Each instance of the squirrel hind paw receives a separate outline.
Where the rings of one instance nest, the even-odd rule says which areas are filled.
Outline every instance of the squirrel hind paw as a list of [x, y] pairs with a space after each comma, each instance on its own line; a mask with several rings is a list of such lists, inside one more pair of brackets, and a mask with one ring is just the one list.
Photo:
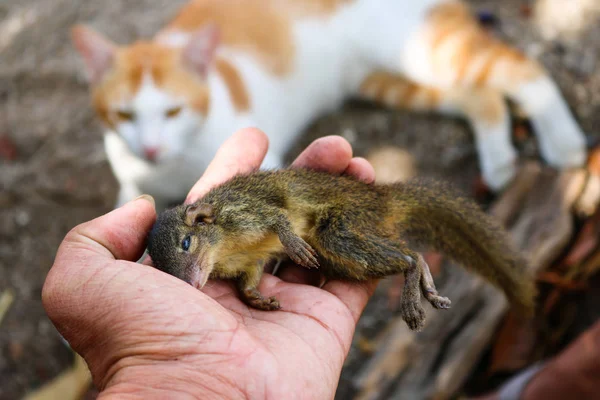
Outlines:
[[451, 306], [451, 302], [449, 298], [445, 297], [439, 295], [437, 291], [433, 290], [428, 290], [423, 292], [424, 296], [427, 300], [434, 308], [439, 309], [449, 309]]
[[408, 327], [413, 331], [420, 331], [424, 328], [425, 322], [425, 311], [419, 303], [406, 302], [402, 304], [402, 310], [401, 312], [403, 320], [407, 323]]
[[433, 295], [433, 296], [427, 298], [427, 299], [432, 306], [437, 309], [450, 309], [451, 307], [451, 302], [448, 298], [437, 295]]
[[282, 309], [279, 302], [275, 297], [270, 297], [267, 298], [254, 299], [249, 305], [254, 308], [259, 310], [266, 311], [274, 311]]

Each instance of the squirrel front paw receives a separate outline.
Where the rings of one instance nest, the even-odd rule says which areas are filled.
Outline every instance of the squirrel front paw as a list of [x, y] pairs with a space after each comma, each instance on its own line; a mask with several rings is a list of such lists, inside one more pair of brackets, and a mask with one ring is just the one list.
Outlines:
[[319, 263], [316, 257], [317, 255], [316, 251], [307, 243], [301, 238], [297, 236], [291, 236], [282, 241], [286, 252], [295, 263], [306, 268], [319, 268]]

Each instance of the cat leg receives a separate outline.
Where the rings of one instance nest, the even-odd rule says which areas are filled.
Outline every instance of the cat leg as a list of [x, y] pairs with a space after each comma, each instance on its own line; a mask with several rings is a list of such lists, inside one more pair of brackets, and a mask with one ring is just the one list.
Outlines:
[[462, 116], [468, 120], [474, 131], [479, 158], [480, 167], [485, 182], [494, 190], [500, 190], [513, 178], [516, 170], [515, 162], [517, 155], [511, 140], [510, 120], [507, 106], [501, 93], [492, 89], [462, 88], [440, 89], [415, 83], [399, 75], [382, 71], [377, 71], [368, 76], [363, 82], [359, 90], [359, 95], [363, 98], [377, 102], [392, 108], [419, 111], [437, 111], [445, 114]]
[[585, 161], [586, 155], [585, 137], [570, 111], [556, 84], [540, 64], [526, 56], [518, 50], [498, 40], [481, 27], [466, 5], [459, 2], [449, 2], [434, 7], [427, 16], [425, 23], [409, 42], [402, 55], [402, 71], [412, 79], [420, 83], [440, 88], [485, 88], [494, 89], [511, 98], [528, 114], [537, 136], [542, 154], [549, 164], [559, 167], [581, 166]]
[[[108, 160], [112, 171], [119, 184], [119, 190], [115, 208], [121, 207], [126, 203], [136, 198], [144, 193], [138, 182], [140, 177], [149, 174], [149, 167], [132, 154], [128, 149], [123, 139], [113, 132], [109, 132], [104, 135], [104, 145]], [[163, 211], [169, 204], [168, 200], [155, 191], [145, 192], [152, 195], [155, 201], [156, 211]]]
[[266, 155], [261, 165], [261, 169], [266, 170], [275, 169], [279, 169], [284, 167], [283, 157], [282, 157], [277, 153], [273, 150], [269, 150]]
[[142, 195], [143, 194], [135, 184], [127, 182], [119, 182], [120, 186], [115, 207], [118, 208], [122, 206], [128, 202]]

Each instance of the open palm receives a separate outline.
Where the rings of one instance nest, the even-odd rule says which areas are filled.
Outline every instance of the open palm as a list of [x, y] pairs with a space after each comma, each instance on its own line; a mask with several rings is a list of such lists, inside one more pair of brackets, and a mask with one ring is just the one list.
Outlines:
[[[73, 229], [62, 243], [43, 290], [44, 307], [60, 332], [86, 360], [102, 396], [121, 395], [144, 398], [281, 398], [324, 399], [333, 398], [343, 363], [349, 349], [356, 322], [375, 286], [374, 282], [362, 285], [332, 281], [321, 285], [319, 273], [286, 264], [276, 276], [264, 274], [259, 290], [266, 296], [277, 296], [283, 310], [267, 312], [250, 309], [240, 301], [231, 283], [211, 281], [201, 292], [184, 282], [145, 265], [132, 262], [141, 256], [146, 236], [156, 217], [152, 202], [140, 198], [110, 213]], [[259, 131], [248, 129], [237, 133], [225, 143], [204, 175], [188, 196], [189, 203], [200, 197], [211, 187], [238, 173], [257, 169], [267, 149], [267, 138]], [[348, 173], [366, 181], [374, 180], [373, 170], [364, 159], [353, 158], [348, 144], [341, 138], [330, 137], [316, 141], [295, 161], [294, 166], [308, 166], [336, 173]]]

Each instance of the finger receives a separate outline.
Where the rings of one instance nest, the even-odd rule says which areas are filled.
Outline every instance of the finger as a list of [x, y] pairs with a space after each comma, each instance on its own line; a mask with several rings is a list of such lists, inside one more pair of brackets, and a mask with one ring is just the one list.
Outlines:
[[368, 183], [373, 183], [375, 180], [375, 171], [371, 164], [365, 159], [360, 157], [356, 157], [350, 160], [349, 164], [344, 172], [347, 175], [353, 176], [359, 180]]
[[[340, 137], [334, 136], [330, 136], [315, 141], [298, 157], [292, 165], [294, 167], [305, 167], [316, 168], [327, 172], [338, 173], [344, 172], [368, 183], [374, 182], [375, 177], [374, 171], [370, 164], [367, 160], [360, 158], [352, 158], [352, 151], [350, 146], [347, 141]], [[281, 270], [277, 275], [284, 281], [294, 283], [301, 283], [315, 285], [315, 274], [311, 271], [305, 268], [290, 267]], [[327, 153], [332, 154], [330, 158], [324, 157]]]
[[136, 261], [143, 254], [147, 233], [155, 222], [156, 216], [154, 201], [151, 196], [145, 195], [127, 203], [123, 206], [91, 221], [82, 224], [74, 228], [66, 237], [61, 247], [69, 249], [75, 248], [87, 250], [110, 259]]
[[268, 138], [263, 132], [255, 128], [246, 128], [238, 131], [224, 142], [200, 179], [191, 189], [186, 199], [185, 204], [192, 203], [202, 197], [214, 186], [222, 183], [238, 174], [251, 172], [259, 168], [268, 150]]
[[291, 263], [287, 263], [284, 265], [280, 266], [277, 276], [282, 280], [286, 282], [293, 283], [305, 284], [313, 286], [320, 286], [322, 279], [322, 274], [319, 270], [315, 269], [309, 269], [295, 265]]
[[[297, 158], [292, 164], [292, 168], [308, 168], [315, 169], [335, 174], [339, 174], [347, 170], [352, 160], [352, 149], [349, 143], [341, 137], [337, 136], [328, 136], [316, 140], [309, 145]], [[306, 268], [299, 268], [295, 266], [289, 266], [280, 270], [278, 277], [286, 282], [310, 284], [315, 285], [318, 275]]]
[[346, 170], [352, 157], [352, 149], [350, 145], [346, 140], [339, 136], [327, 136], [316, 140], [309, 145], [297, 158], [292, 164], [292, 167], [301, 168], [309, 168], [329, 172], [333, 174], [340, 174]]
[[370, 281], [357, 283], [353, 283], [338, 281], [330, 281], [323, 286], [323, 289], [333, 294], [341, 300], [348, 308], [352, 314], [352, 315], [356, 324], [368, 301], [373, 294], [380, 280], [372, 280]]

